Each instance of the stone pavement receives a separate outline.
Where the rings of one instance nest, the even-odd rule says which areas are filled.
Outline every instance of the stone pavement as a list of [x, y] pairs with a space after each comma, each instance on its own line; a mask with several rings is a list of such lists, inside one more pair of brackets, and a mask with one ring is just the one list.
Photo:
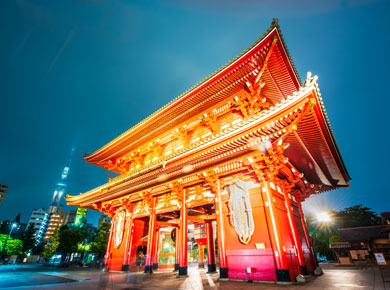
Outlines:
[[41, 267], [29, 269], [16, 269], [5, 272], [0, 265], [0, 288], [5, 289], [37, 289], [41, 290], [48, 289], [62, 290], [77, 289], [121, 290], [146, 289], [159, 289], [164, 290], [173, 289], [214, 290], [234, 290], [243, 289], [248, 290], [255, 289], [259, 290], [280, 289], [297, 289], [318, 290], [333, 289], [337, 290], [368, 289], [379, 290], [390, 289], [390, 283], [382, 283], [382, 279], [380, 271], [376, 268], [339, 267], [332, 265], [323, 265], [324, 275], [312, 278], [304, 284], [280, 285], [272, 283], [253, 283], [233, 281], [218, 281], [218, 274], [208, 274], [203, 270], [199, 270], [194, 267], [189, 267], [189, 277], [185, 278], [176, 278], [176, 274], [169, 270], [159, 270], [153, 274], [133, 273], [111, 272], [104, 272], [93, 269], [86, 268], [76, 269], [66, 269]]

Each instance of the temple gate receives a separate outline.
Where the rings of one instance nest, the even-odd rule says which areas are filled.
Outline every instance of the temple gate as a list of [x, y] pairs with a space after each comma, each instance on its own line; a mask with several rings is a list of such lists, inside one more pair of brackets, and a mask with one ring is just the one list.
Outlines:
[[[332, 132], [315, 77], [309, 73], [304, 84], [299, 78], [285, 44], [278, 24], [275, 20], [263, 36], [240, 55], [209, 77], [94, 153], [86, 156], [86, 161], [121, 174], [105, 184], [78, 196], [66, 196], [69, 204], [97, 210], [113, 217], [105, 262], [109, 269], [119, 271], [142, 269], [149, 274], [158, 269], [161, 230], [175, 232], [171, 235], [175, 241], [175, 269], [180, 277], [187, 275], [187, 224], [204, 224], [206, 228], [207, 268], [210, 273], [218, 270], [222, 279], [273, 281], [292, 281], [298, 274], [312, 274], [317, 264], [300, 204], [310, 195], [347, 186], [350, 179]], [[218, 243], [218, 262], [215, 255], [213, 224], [216, 225], [216, 236]]]

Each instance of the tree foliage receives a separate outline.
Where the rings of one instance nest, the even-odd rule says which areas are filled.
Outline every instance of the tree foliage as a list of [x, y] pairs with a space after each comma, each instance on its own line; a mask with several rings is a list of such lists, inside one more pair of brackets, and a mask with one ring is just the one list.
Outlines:
[[312, 236], [311, 238], [313, 249], [314, 247], [315, 252], [319, 253], [321, 256], [325, 256], [329, 259], [333, 258], [332, 257], [332, 253], [329, 247], [329, 245], [328, 241], [325, 241], [315, 236]]
[[361, 204], [346, 208], [345, 209], [335, 213], [334, 218], [336, 221], [339, 228], [345, 228], [360, 227], [380, 224], [381, 220], [377, 213], [373, 211], [367, 207], [363, 207]]
[[10, 221], [8, 220], [6, 220], [0, 223], [0, 234], [9, 234], [10, 230]]
[[73, 230], [66, 227], [61, 227], [60, 231], [59, 232], [59, 245], [57, 250], [63, 254], [66, 254], [76, 252], [78, 248], [78, 245], [81, 240], [81, 232], [78, 230]]
[[329, 244], [331, 243], [342, 242], [342, 240], [339, 236], [335, 235], [332, 235], [329, 239]]
[[[12, 239], [10, 236], [9, 238], [6, 245], [5, 246], [3, 254], [8, 256], [11, 255], [19, 255], [22, 253], [23, 247], [23, 243], [21, 240], [17, 239]], [[8, 234], [0, 234], [0, 251], [3, 249], [5, 242], [7, 238]]]
[[42, 253], [44, 249], [44, 245], [41, 241], [41, 243], [32, 248], [32, 255], [43, 255], [40, 253]]
[[332, 258], [331, 253], [329, 249], [329, 238], [337, 233], [337, 229], [334, 226], [334, 224], [326, 224], [317, 222], [314, 216], [307, 214], [305, 217], [308, 230], [311, 237], [313, 249], [317, 252], [322, 256], [326, 256], [328, 258]]
[[94, 253], [99, 257], [97, 258], [103, 258], [105, 254], [108, 242], [111, 224], [107, 222], [105, 222], [101, 224], [101, 225], [98, 229], [97, 235], [96, 235], [94, 240], [91, 244], [90, 251]]
[[59, 245], [59, 229], [56, 229], [53, 234], [50, 238], [47, 243], [44, 247], [42, 252], [42, 256], [49, 258], [54, 254], [55, 254]]
[[23, 251], [27, 251], [33, 248], [35, 244], [35, 238], [34, 236], [35, 232], [34, 228], [34, 224], [30, 223], [28, 227], [24, 233], [23, 234], [22, 240], [23, 242]]

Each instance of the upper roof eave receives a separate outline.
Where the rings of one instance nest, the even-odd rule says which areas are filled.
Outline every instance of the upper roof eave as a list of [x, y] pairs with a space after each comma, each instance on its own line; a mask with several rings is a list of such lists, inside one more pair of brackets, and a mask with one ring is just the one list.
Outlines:
[[192, 92], [198, 88], [230, 66], [246, 54], [253, 48], [267, 38], [268, 35], [272, 33], [273, 30], [277, 30], [282, 45], [288, 60], [289, 61], [295, 77], [300, 86], [304, 85], [303, 84], [300, 78], [284, 40], [282, 33], [278, 24], [278, 19], [274, 18], [270, 26], [265, 33], [249, 47], [229, 62], [216, 71], [194, 86], [189, 89], [167, 104], [149, 116], [114, 139], [102, 147], [91, 154], [84, 154], [84, 159], [88, 162], [97, 162], [100, 160], [95, 158], [101, 153], [107, 150], [118, 141], [131, 133], [136, 131], [140, 127], [146, 124], [155, 118], [161, 113], [169, 107], [174, 105], [175, 103], [179, 102]]

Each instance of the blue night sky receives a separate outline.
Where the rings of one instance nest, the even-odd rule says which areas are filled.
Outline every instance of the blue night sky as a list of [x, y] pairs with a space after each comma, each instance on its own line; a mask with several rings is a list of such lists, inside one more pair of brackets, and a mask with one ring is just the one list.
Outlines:
[[[125, 1], [84, 0], [54, 1], [7, 0], [0, 3], [0, 183], [9, 184], [9, 192], [0, 207], [0, 221], [13, 218], [21, 211], [22, 221], [27, 222], [33, 208], [49, 207], [55, 185], [58, 180], [74, 145], [75, 150], [68, 181], [70, 195], [85, 192], [107, 181], [107, 173], [101, 168], [84, 162], [82, 155], [95, 151], [228, 62], [255, 41], [270, 25], [273, 17], [277, 17], [290, 52], [301, 77], [305, 80], [307, 71], [319, 75], [319, 84], [328, 114], [341, 152], [352, 179], [351, 188], [328, 192], [311, 198], [305, 205], [306, 211], [322, 208], [339, 209], [361, 203], [378, 211], [390, 211], [390, 199], [386, 184], [389, 161], [386, 120], [389, 108], [389, 94], [386, 86], [390, 76], [388, 69], [390, 65], [388, 54], [390, 1], [346, 0], [313, 1], [309, 0], [291, 1], [276, 0], [248, 1], [203, 1]], [[90, 220], [96, 222], [101, 213], [88, 213]]]

